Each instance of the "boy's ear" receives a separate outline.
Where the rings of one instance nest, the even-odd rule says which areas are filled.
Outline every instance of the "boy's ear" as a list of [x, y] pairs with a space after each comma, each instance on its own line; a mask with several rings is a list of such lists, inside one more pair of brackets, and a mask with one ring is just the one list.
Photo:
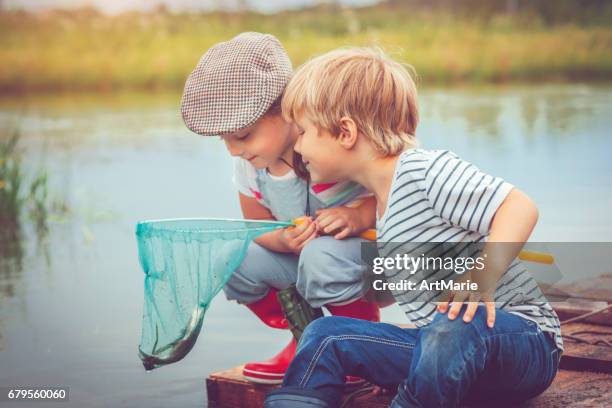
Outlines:
[[353, 148], [357, 141], [358, 133], [356, 123], [349, 117], [345, 116], [340, 119], [339, 127], [340, 129], [340, 133], [338, 137], [338, 142], [339, 140], [341, 146], [348, 150]]

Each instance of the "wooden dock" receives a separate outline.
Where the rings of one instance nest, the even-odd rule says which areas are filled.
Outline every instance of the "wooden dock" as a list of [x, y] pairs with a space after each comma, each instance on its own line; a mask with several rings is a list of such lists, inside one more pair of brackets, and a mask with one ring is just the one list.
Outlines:
[[[565, 338], [565, 351], [562, 357], [560, 369], [551, 387], [541, 395], [524, 403], [522, 407], [537, 408], [564, 407], [612, 407], [612, 311], [608, 311], [562, 325], [562, 332]], [[261, 408], [266, 395], [274, 386], [259, 385], [244, 380], [241, 374], [242, 367], [236, 367], [228, 370], [211, 374], [206, 381], [206, 387], [209, 407], [236, 408]], [[612, 299], [612, 273], [596, 278], [596, 285], [583, 285], [578, 287], [581, 300], [572, 299], [566, 302], [554, 304], [560, 320], [564, 321], [607, 306], [609, 303], [600, 299]], [[374, 395], [363, 386], [362, 393], [357, 389], [347, 390], [345, 397], [346, 406], [356, 408], [382, 408], [387, 407], [393, 395]], [[503, 403], [496, 402], [495, 407], [503, 407]], [[565, 290], [577, 289], [573, 287]]]

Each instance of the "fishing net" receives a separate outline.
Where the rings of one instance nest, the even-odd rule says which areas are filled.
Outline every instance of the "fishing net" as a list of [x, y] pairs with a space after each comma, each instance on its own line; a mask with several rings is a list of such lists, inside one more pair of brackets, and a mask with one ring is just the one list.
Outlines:
[[293, 224], [284, 222], [204, 219], [178, 219], [144, 222], [138, 223], [136, 231], [140, 263], [146, 275], [144, 285], [144, 309], [139, 354], [146, 371], [181, 360], [192, 348], [201, 330], [204, 315], [213, 298], [224, 286], [243, 259], [250, 242], [259, 235]]

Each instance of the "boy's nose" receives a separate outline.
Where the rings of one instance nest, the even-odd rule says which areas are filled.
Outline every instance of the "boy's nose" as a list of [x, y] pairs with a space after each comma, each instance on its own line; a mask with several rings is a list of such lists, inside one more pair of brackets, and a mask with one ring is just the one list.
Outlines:
[[294, 150], [296, 153], [301, 154], [301, 137], [298, 136], [298, 137], [295, 144], [294, 145]]
[[224, 138], [227, 150], [229, 151], [230, 155], [235, 156], [240, 156], [242, 155], [242, 151], [237, 144], [231, 140], [233, 138]]

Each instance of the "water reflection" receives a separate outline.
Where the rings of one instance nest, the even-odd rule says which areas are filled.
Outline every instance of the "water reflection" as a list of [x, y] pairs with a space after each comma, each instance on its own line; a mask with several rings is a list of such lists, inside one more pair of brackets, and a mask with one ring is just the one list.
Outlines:
[[465, 90], [460, 89], [455, 92], [433, 90], [421, 94], [422, 119], [419, 134], [423, 136], [423, 126], [428, 127], [432, 121], [437, 124], [446, 123], [456, 131], [446, 137], [450, 138], [466, 134], [495, 145], [502, 142], [504, 138], [515, 137], [515, 143], [534, 138], [552, 138], [558, 143], [563, 138], [575, 137], [576, 133], [589, 129], [602, 130], [603, 122], [608, 122], [607, 117], [611, 112], [609, 101], [609, 88], [605, 86], [599, 89], [586, 86], [548, 86], [497, 88], [486, 87]]
[[23, 268], [24, 251], [22, 243], [22, 233], [19, 225], [4, 223], [0, 224], [0, 297], [12, 297], [16, 295], [17, 290], [17, 286], [20, 282]]

